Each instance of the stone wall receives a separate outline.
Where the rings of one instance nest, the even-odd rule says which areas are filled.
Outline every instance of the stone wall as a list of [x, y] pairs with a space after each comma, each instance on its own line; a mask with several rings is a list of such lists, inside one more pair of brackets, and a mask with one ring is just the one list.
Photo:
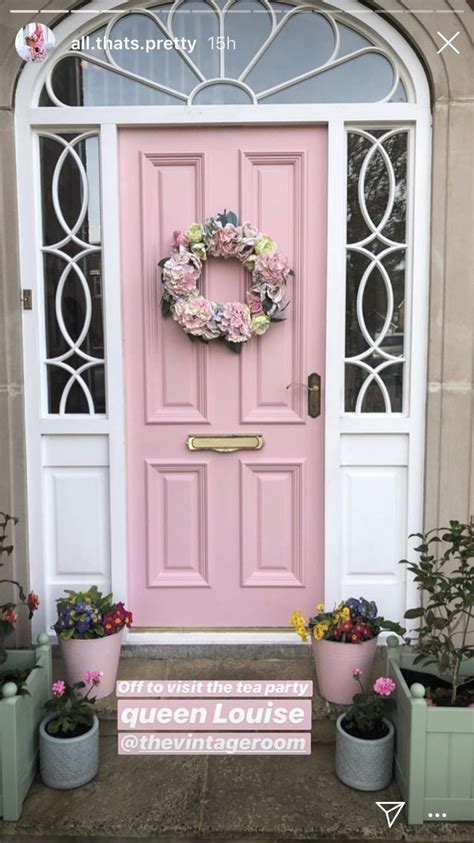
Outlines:
[[[474, 124], [474, 105], [470, 32], [473, 15], [466, 0], [417, 0], [417, 12], [410, 13], [411, 0], [386, 0], [369, 6], [380, 14], [384, 7], [392, 10], [384, 15], [404, 36], [418, 53], [425, 67], [432, 91], [433, 121], [432, 214], [430, 320], [426, 464], [425, 525], [431, 527], [452, 518], [467, 519], [474, 514], [473, 351], [472, 317], [474, 300], [472, 277], [473, 188], [472, 143]], [[0, 255], [0, 507], [19, 516], [22, 524], [15, 531], [15, 576], [25, 581], [28, 577], [26, 542], [25, 446], [23, 416], [23, 376], [22, 371], [20, 285], [18, 267], [13, 111], [16, 80], [23, 66], [14, 49], [14, 37], [19, 28], [34, 19], [31, 14], [9, 14], [9, 4], [4, 4], [0, 13], [0, 102], [1, 174], [0, 221], [3, 234]], [[437, 53], [443, 43], [437, 33], [439, 29], [448, 38], [460, 31], [455, 42], [459, 55], [449, 47]], [[53, 27], [63, 15], [34, 15]], [[84, 4], [63, 0], [61, 8], [70, 9]], [[14, 8], [30, 8], [29, 0], [16, 0]], [[41, 8], [55, 8], [54, 2], [46, 2]]]

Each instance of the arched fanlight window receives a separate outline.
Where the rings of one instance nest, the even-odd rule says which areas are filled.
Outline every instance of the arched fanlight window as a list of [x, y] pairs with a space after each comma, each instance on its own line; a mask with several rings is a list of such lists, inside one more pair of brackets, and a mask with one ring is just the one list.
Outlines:
[[276, 0], [176, 0], [174, 2], [112, 13], [106, 24], [78, 37], [50, 64], [39, 104], [43, 106], [266, 104], [345, 102], [406, 102], [413, 99], [409, 82], [400, 63], [386, 45], [379, 45], [368, 31], [348, 23], [347, 17], [321, 3], [287, 3]]

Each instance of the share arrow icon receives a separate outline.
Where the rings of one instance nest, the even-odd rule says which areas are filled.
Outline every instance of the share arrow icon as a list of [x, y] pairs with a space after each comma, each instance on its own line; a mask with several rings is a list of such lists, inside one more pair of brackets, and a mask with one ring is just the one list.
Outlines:
[[376, 804], [385, 814], [387, 821], [388, 827], [391, 828], [394, 824], [406, 803], [404, 802], [376, 802]]

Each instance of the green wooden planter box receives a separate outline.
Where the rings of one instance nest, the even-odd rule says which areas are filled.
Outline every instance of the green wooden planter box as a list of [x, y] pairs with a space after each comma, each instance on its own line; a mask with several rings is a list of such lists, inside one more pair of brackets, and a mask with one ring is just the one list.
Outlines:
[[42, 633], [38, 638], [38, 647], [30, 650], [10, 650], [6, 661], [1, 666], [2, 673], [5, 668], [28, 668], [38, 664], [40, 668], [31, 672], [26, 683], [30, 695], [4, 696], [0, 701], [0, 815], [4, 820], [15, 821], [20, 818], [24, 799], [36, 774], [38, 758], [38, 724], [44, 716], [43, 704], [51, 696], [52, 668], [51, 648], [47, 633]]
[[[474, 708], [428, 707], [423, 697], [417, 696], [421, 686], [412, 685], [409, 689], [400, 668], [420, 670], [420, 665], [413, 666], [415, 655], [399, 645], [397, 637], [392, 636], [387, 639], [386, 667], [388, 675], [397, 683], [396, 696], [396, 708], [390, 717], [396, 728], [395, 755], [395, 777], [405, 803], [409, 824], [420, 824], [426, 822], [474, 821]], [[465, 662], [463, 672], [467, 675], [474, 671], [474, 665]]]

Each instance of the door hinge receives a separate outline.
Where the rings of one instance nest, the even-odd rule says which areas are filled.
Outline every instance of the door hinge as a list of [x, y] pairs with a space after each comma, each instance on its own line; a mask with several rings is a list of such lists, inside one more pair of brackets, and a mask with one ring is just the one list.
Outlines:
[[22, 291], [21, 300], [24, 310], [32, 310], [32, 289], [23, 289]]

